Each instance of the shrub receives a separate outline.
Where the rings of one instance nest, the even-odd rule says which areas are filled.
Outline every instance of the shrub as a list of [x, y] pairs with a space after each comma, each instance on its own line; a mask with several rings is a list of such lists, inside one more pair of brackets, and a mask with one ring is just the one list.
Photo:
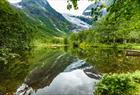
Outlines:
[[136, 71], [138, 72], [133, 73], [129, 73], [125, 74], [124, 73], [120, 74], [105, 74], [101, 80], [97, 85], [96, 88], [95, 95], [134, 95], [137, 91], [138, 93], [138, 88], [140, 85], [140, 72]]

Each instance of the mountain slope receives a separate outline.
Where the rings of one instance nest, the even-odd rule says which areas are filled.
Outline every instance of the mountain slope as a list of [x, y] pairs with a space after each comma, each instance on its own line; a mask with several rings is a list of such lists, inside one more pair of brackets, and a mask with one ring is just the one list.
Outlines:
[[[41, 25], [43, 24], [39, 23], [39, 19], [38, 19], [33, 16], [32, 17], [27, 14], [25, 15], [26, 12], [24, 10], [18, 9], [10, 5], [9, 4], [6, 0], [0, 0], [0, 76], [0, 95], [2, 91], [5, 95], [5, 93], [11, 93], [8, 95], [13, 95], [13, 93], [11, 92], [15, 91], [16, 87], [22, 82], [29, 71], [28, 72], [30, 64], [28, 64], [29, 58], [28, 60], [29, 53], [31, 54], [30, 50], [34, 49], [34, 42], [39, 40], [45, 43], [45, 45], [49, 43], [50, 40], [57, 41], [55, 40], [54, 40], [56, 35], [60, 35], [64, 34], [57, 31], [53, 31], [56, 29], [51, 28], [46, 25]], [[41, 45], [39, 44], [37, 43], [37, 45]], [[20, 69], [23, 68], [25, 69]]]
[[23, 14], [16, 10], [11, 8], [8, 3], [4, 0], [2, 1], [0, 1], [0, 6], [1, 4], [0, 9], [0, 47], [2, 48], [6, 48], [11, 49], [9, 50], [15, 52], [20, 52], [21, 54], [21, 51], [27, 50], [27, 49], [29, 45], [32, 29], [30, 26], [29, 28], [30, 24], [25, 22], [23, 18]]
[[[19, 11], [10, 7], [8, 3], [4, 0], [0, 0], [0, 90], [0, 94], [4, 95], [5, 95], [5, 93], [3, 94], [1, 92], [7, 92], [11, 92], [16, 89], [16, 85], [21, 81], [22, 81], [25, 76], [28, 71], [27, 72], [28, 66], [28, 64], [23, 64], [27, 62], [26, 54], [30, 49], [30, 43], [32, 39], [32, 33], [35, 32], [34, 27], [31, 26], [33, 25], [25, 21], [26, 16]], [[25, 67], [25, 69], [24, 70], [20, 69], [22, 68]], [[8, 95], [13, 95], [12, 93]]]
[[39, 26], [45, 30], [50, 30], [46, 32], [50, 32], [50, 34], [57, 35], [65, 33], [71, 30], [73, 26], [72, 25], [72, 24], [67, 21], [61, 14], [57, 12], [51, 7], [47, 1], [48, 0], [21, 0], [23, 1], [15, 5], [19, 7], [20, 5], [20, 9], [34, 22], [41, 25]]

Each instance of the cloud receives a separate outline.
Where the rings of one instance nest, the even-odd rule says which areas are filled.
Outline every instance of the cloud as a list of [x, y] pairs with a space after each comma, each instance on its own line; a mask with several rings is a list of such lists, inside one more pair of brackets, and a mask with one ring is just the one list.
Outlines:
[[[48, 1], [53, 8], [60, 13], [66, 13], [74, 15], [81, 15], [88, 5], [89, 6], [92, 2], [87, 0], [82, 0], [78, 1], [78, 5], [79, 9], [78, 10], [70, 9], [72, 10], [67, 10], [67, 0], [48, 0]], [[21, 0], [7, 0], [11, 3], [17, 3], [23, 1]]]
[[11, 3], [17, 3], [23, 1], [21, 0], [7, 0]]
[[81, 15], [83, 12], [87, 7], [88, 6], [93, 2], [86, 0], [82, 0], [78, 1], [78, 8], [79, 6], [78, 10], [71, 9], [70, 11], [68, 10], [67, 9], [67, 0], [48, 0], [48, 1], [53, 8], [57, 11], [61, 13], [66, 13], [76, 15]]

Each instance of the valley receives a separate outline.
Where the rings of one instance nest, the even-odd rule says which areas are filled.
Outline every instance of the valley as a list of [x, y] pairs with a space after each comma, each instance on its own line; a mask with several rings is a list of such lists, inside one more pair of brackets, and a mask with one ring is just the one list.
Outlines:
[[[0, 95], [69, 95], [67, 94], [76, 95], [136, 95], [140, 93], [140, 47], [140, 4], [139, 0], [101, 0], [93, 1], [83, 12], [83, 14], [78, 16], [70, 14], [62, 13], [57, 12], [56, 10], [52, 8], [47, 0], [23, 0], [17, 3], [11, 3], [5, 0], [1, 0], [0, 3], [0, 72]], [[77, 0], [68, 0], [68, 8], [78, 8]]]

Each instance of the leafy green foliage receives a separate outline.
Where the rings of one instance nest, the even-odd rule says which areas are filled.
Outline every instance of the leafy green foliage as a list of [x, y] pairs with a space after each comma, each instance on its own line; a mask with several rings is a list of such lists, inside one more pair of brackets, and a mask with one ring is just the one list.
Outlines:
[[133, 73], [129, 73], [125, 74], [124, 73], [120, 74], [105, 74], [101, 80], [97, 85], [95, 95], [133, 95], [139, 92], [138, 91], [140, 85], [139, 80], [140, 82], [140, 75], [139, 77], [140, 72], [136, 71], [138, 72]]
[[[79, 33], [75, 35], [87, 34], [87, 35], [79, 36], [77, 36], [77, 39], [80, 40], [85, 40], [86, 43], [93, 44], [96, 42], [103, 43], [111, 44], [112, 43], [139, 43], [140, 41], [140, 14], [140, 7], [139, 0], [123, 0], [120, 2], [119, 0], [115, 0], [115, 1], [112, 5], [112, 6], [108, 8], [109, 12], [107, 16], [104, 17], [97, 21], [98, 22], [93, 23], [94, 28], [89, 30], [87, 31], [83, 31], [86, 33]], [[93, 38], [88, 41], [85, 39], [89, 39], [90, 37], [91, 36], [93, 36]], [[97, 38], [96, 40], [95, 42], [95, 38]], [[89, 33], [90, 30], [90, 35], [89, 34]], [[93, 32], [95, 33], [92, 33]], [[83, 37], [84, 36], [86, 37]]]
[[82, 44], [83, 43], [91, 44], [96, 43], [100, 42], [99, 41], [98, 35], [94, 30], [90, 29], [91, 30], [82, 31], [78, 33], [72, 33], [69, 38], [69, 41], [71, 45], [77, 44], [78, 45]]
[[104, 18], [97, 23], [95, 29], [98, 33], [99, 32], [101, 39], [102, 37], [101, 42], [108, 42], [106, 43], [113, 42], [124, 43], [128, 42], [137, 43], [135, 42], [139, 43], [140, 41], [140, 30], [139, 32], [140, 26], [139, 27], [140, 21], [140, 17], [139, 12], [140, 14], [139, 8], [140, 10], [140, 5], [138, 0], [125, 0], [121, 1], [117, 0], [116, 1], [110, 8], [110, 13]]
[[[28, 62], [27, 55], [31, 48], [31, 43], [33, 36], [34, 33], [32, 32], [36, 32], [33, 29], [32, 24], [31, 24], [27, 22], [29, 21], [25, 22], [26, 18], [24, 14], [23, 14], [19, 11], [11, 7], [6, 0], [1, 0], [0, 3], [1, 7], [0, 5], [0, 76], [0, 89], [1, 87], [0, 91], [1, 92], [1, 90], [6, 90], [2, 92], [12, 91], [11, 92], [16, 89], [16, 87], [15, 85], [19, 84], [23, 80], [26, 75], [28, 71], [29, 64], [24, 64]], [[21, 68], [25, 68], [26, 69], [21, 69]], [[11, 82], [12, 81], [14, 82]], [[10, 87], [7, 87], [8, 86]]]
[[[26, 55], [28, 51], [30, 51], [31, 46], [30, 45], [31, 40], [32, 36], [33, 30], [29, 23], [25, 22], [23, 18], [24, 16], [22, 13], [15, 9], [10, 7], [8, 3], [4, 0], [1, 0], [0, 3], [1, 7], [0, 5], [0, 76], [0, 84], [4, 84], [0, 86], [4, 86], [2, 87], [6, 88], [6, 83], [10, 83], [8, 84], [11, 85], [15, 85], [9, 82], [10, 80], [17, 81], [17, 82], [25, 76], [27, 72], [28, 66], [28, 64], [23, 64], [27, 62], [27, 57]], [[27, 67], [26, 68], [25, 70], [19, 69], [23, 67]]]
[[0, 37], [0, 46], [1, 48], [5, 48], [9, 49], [9, 51], [22, 54], [22, 52], [29, 49], [29, 45], [31, 34], [30, 34], [31, 32], [29, 31], [32, 31], [31, 28], [28, 27], [29, 25], [23, 21], [24, 20], [20, 17], [23, 16], [11, 8], [9, 7], [8, 3], [4, 1], [0, 1], [0, 4], [4, 6], [0, 6], [0, 34], [1, 34]]

